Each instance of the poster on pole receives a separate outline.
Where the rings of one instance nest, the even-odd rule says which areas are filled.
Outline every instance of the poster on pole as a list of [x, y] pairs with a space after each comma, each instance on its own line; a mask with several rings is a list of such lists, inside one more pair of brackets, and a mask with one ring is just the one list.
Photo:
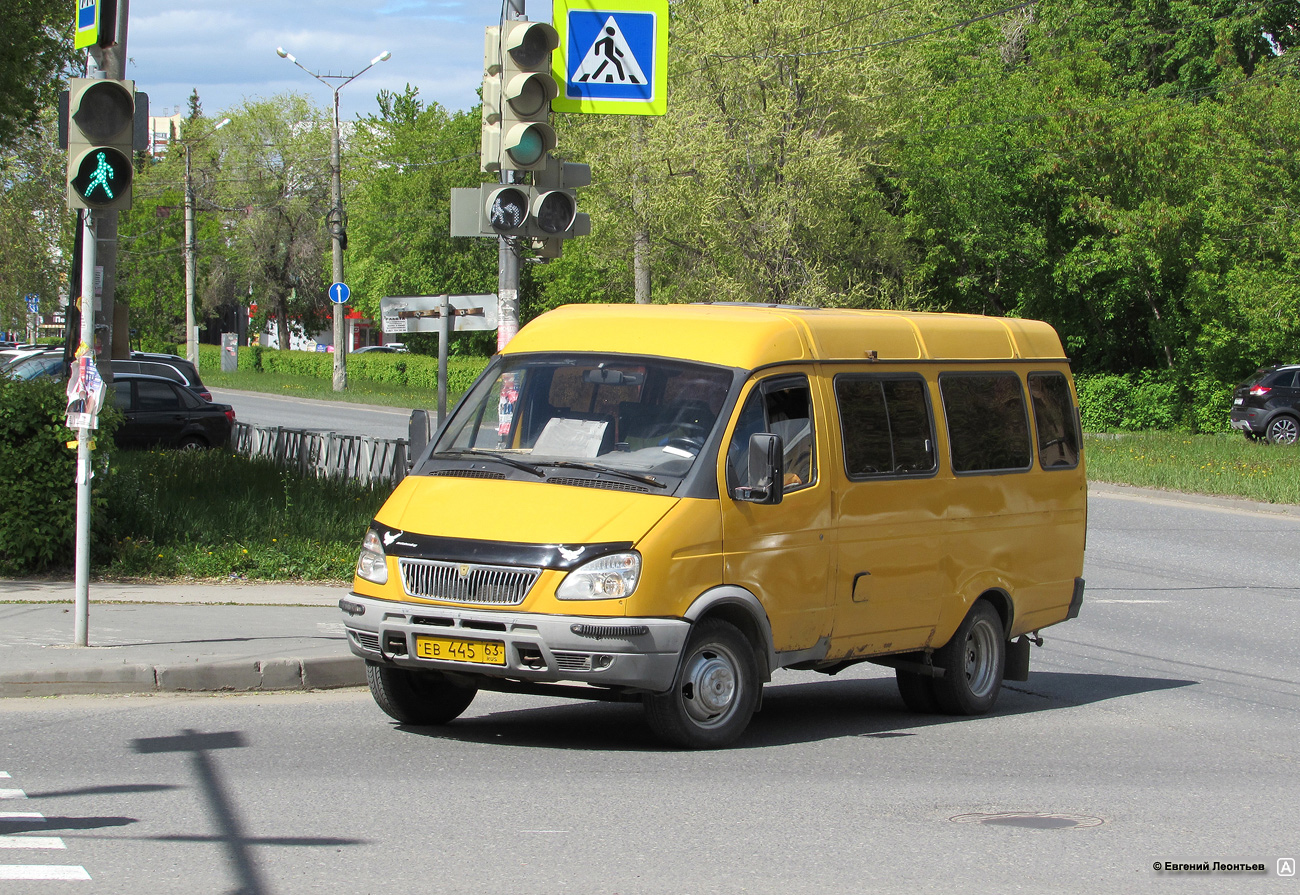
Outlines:
[[[386, 334], [425, 333], [442, 333], [440, 310], [444, 296], [433, 296], [396, 296], [381, 298], [380, 303], [382, 331]], [[446, 295], [452, 310], [453, 330], [458, 331], [496, 330], [498, 320], [498, 303], [496, 294], [480, 295]]]

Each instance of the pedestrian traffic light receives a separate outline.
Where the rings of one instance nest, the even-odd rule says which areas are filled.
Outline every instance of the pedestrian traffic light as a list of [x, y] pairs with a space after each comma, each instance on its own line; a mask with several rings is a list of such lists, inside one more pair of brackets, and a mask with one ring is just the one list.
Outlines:
[[131, 207], [133, 171], [132, 155], [135, 126], [135, 104], [134, 81], [73, 78], [69, 85], [69, 103], [67, 174], [67, 200], [69, 208], [106, 209], [125, 209]]
[[546, 155], [556, 146], [555, 132], [549, 123], [551, 103], [559, 91], [551, 69], [551, 57], [559, 42], [557, 31], [550, 24], [524, 21], [508, 21], [499, 27], [488, 28], [485, 43], [485, 76], [483, 86], [483, 136], [481, 150], [481, 168], [486, 171], [538, 169], [545, 164]]

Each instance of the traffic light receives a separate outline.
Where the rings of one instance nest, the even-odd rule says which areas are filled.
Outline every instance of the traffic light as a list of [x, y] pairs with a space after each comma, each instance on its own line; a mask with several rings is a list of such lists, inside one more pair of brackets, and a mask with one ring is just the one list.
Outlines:
[[547, 154], [556, 147], [555, 132], [548, 122], [553, 100], [559, 91], [551, 69], [551, 57], [559, 42], [557, 31], [550, 24], [524, 21], [507, 21], [502, 26], [487, 28], [485, 43], [485, 73], [483, 85], [483, 122], [481, 152], [481, 169], [487, 171], [538, 169], [545, 165]]
[[105, 209], [125, 209], [131, 207], [133, 170], [132, 154], [135, 132], [135, 105], [134, 81], [73, 78], [69, 85], [69, 104], [67, 172], [67, 203], [70, 208]]
[[529, 186], [517, 184], [484, 184], [479, 188], [482, 199], [482, 211], [480, 229], [491, 235], [511, 236], [516, 235], [527, 235], [530, 223], [530, 211], [533, 190]]

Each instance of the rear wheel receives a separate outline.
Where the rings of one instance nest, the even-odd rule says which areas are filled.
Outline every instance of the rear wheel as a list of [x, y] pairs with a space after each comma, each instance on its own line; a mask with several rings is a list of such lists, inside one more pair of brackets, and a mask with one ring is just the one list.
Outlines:
[[446, 724], [460, 715], [472, 702], [477, 692], [476, 688], [453, 683], [441, 673], [399, 668], [367, 662], [367, 678], [370, 691], [375, 701], [384, 712], [401, 723], [424, 726]]
[[195, 451], [207, 449], [208, 443], [202, 438], [198, 436], [188, 436], [181, 441], [178, 447], [183, 451]]
[[1300, 433], [1300, 426], [1295, 418], [1283, 415], [1275, 418], [1268, 424], [1266, 431], [1266, 439], [1273, 444], [1282, 444], [1286, 445], [1295, 444]]
[[986, 713], [994, 706], [1002, 683], [1005, 655], [1005, 635], [1000, 618], [991, 603], [982, 600], [975, 603], [949, 642], [934, 653], [934, 664], [945, 669], [944, 677], [933, 680], [934, 693], [939, 709], [948, 714], [973, 715]]
[[664, 694], [652, 694], [643, 698], [647, 721], [657, 737], [668, 744], [689, 748], [717, 748], [730, 744], [745, 730], [757, 706], [761, 686], [758, 663], [750, 642], [735, 626], [719, 619], [706, 619], [696, 625], [688, 641], [684, 657], [672, 690]]

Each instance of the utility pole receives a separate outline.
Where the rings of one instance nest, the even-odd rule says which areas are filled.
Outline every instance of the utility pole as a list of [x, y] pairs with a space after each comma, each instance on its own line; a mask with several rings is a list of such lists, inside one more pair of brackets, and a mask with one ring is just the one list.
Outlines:
[[[521, 253], [520, 236], [499, 236], [498, 319], [498, 351], [503, 349], [518, 331], [520, 306], [519, 299], [520, 264]], [[519, 20], [525, 18], [525, 0], [506, 0], [505, 20]], [[502, 167], [499, 177], [500, 184], [512, 184], [514, 172]]]
[[[334, 283], [344, 283], [343, 252], [346, 236], [342, 198], [341, 173], [341, 151], [339, 105], [339, 90], [377, 64], [392, 57], [388, 50], [372, 59], [366, 67], [351, 75], [320, 74], [303, 67], [294, 56], [281, 48], [277, 48], [276, 54], [288, 60], [333, 91], [333, 114], [331, 144], [331, 207], [326, 218], [332, 242], [332, 274]], [[346, 390], [346, 345], [344, 305], [336, 302], [333, 306], [333, 339], [334, 343], [333, 390], [339, 392]], [[338, 86], [331, 86], [329, 80], [342, 80]]]
[[[76, 470], [76, 502], [74, 626], [74, 645], [88, 646], [89, 567], [90, 561], [91, 463], [91, 429], [82, 426], [78, 431]], [[93, 355], [95, 324], [94, 272], [97, 252], [96, 227], [98, 218], [102, 213], [86, 209], [83, 217], [81, 269], [81, 342]]]
[[[195, 311], [196, 291], [195, 200], [192, 176], [192, 139], [184, 139], [183, 143], [185, 151], [185, 282], [186, 304], [186, 357], [197, 371], [199, 368], [199, 360], [196, 315]], [[231, 122], [231, 118], [226, 118], [215, 126], [213, 133]]]

